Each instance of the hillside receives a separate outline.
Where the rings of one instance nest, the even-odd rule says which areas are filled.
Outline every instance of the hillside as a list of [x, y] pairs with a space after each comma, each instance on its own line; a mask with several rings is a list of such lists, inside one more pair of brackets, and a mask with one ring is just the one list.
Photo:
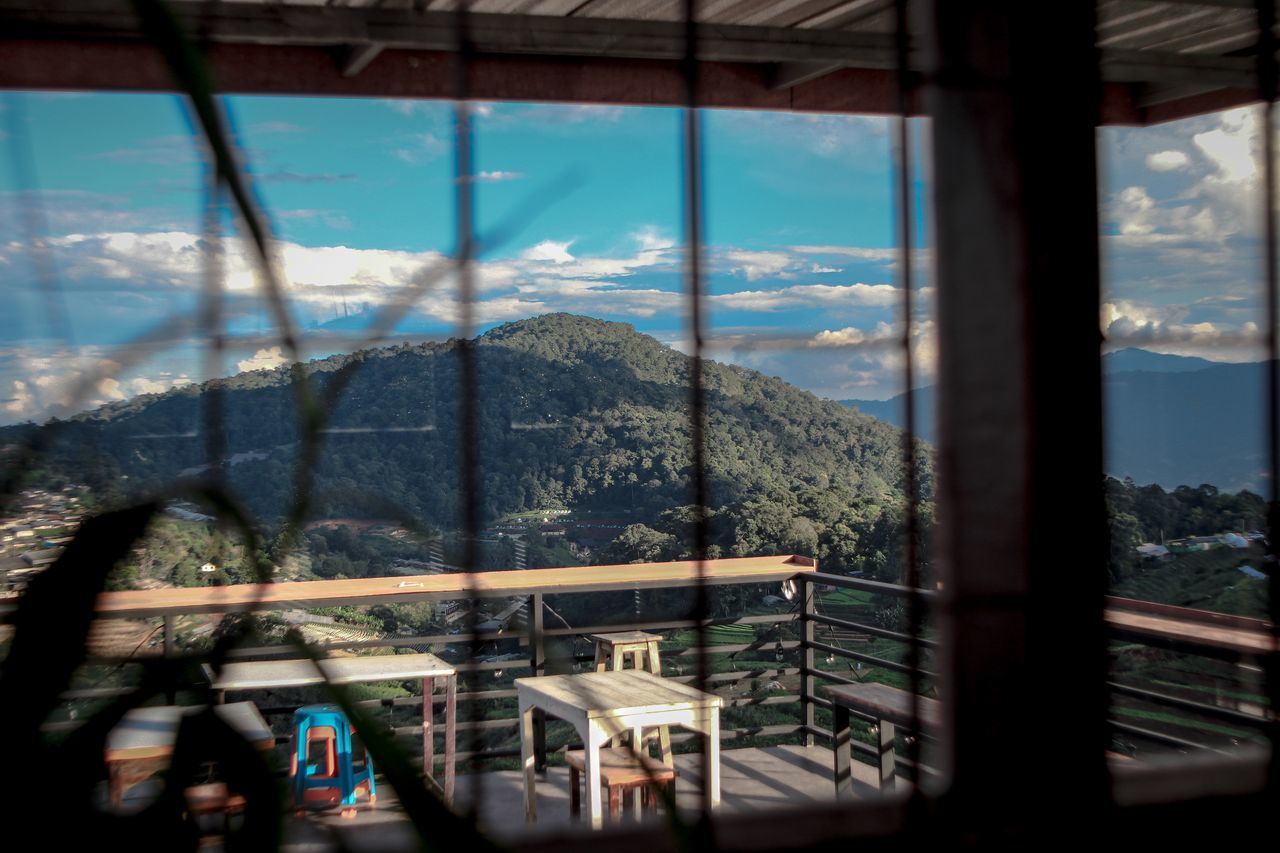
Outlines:
[[[486, 518], [553, 505], [627, 510], [648, 516], [688, 502], [687, 358], [627, 325], [561, 313], [499, 326], [477, 339], [480, 413], [479, 436], [483, 508]], [[457, 342], [382, 348], [310, 362], [304, 370], [322, 388], [346, 365], [356, 368], [328, 423], [315, 471], [316, 514], [381, 516], [390, 503], [437, 527], [455, 528], [458, 515]], [[199, 473], [205, 461], [204, 405], [214, 387], [222, 391], [228, 481], [244, 501], [263, 518], [276, 517], [288, 503], [300, 436], [289, 369], [242, 375], [108, 406], [69, 422], [49, 456], [50, 471], [94, 484], [143, 490]], [[834, 488], [870, 498], [894, 497], [900, 490], [900, 440], [898, 429], [774, 379], [739, 367], [706, 363], [708, 470], [714, 505], [721, 506], [756, 495], [809, 487]]]
[[[1171, 488], [1183, 485], [1211, 484], [1225, 491], [1263, 490], [1265, 465], [1264, 442], [1265, 363], [1224, 364], [1127, 348], [1103, 358], [1106, 417], [1107, 472], [1114, 476]], [[882, 401], [847, 400], [842, 403], [888, 423], [901, 424], [904, 395]], [[918, 433], [929, 442], [936, 442], [935, 387], [917, 388]]]

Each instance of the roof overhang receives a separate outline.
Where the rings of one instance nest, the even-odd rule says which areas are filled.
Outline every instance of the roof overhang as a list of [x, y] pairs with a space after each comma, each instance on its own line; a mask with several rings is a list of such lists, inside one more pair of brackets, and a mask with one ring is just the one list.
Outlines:
[[[453, 12], [295, 2], [200, 2], [176, 0], [170, 4], [187, 31], [205, 47], [216, 84], [227, 93], [449, 99], [456, 91], [457, 15]], [[788, 7], [809, 13], [790, 25], [740, 23], [761, 20], [760, 3], [701, 4], [714, 9], [696, 27], [700, 104], [707, 107], [890, 115], [898, 111], [892, 21], [886, 0], [780, 0], [768, 6], [773, 21], [785, 21]], [[575, 9], [583, 14], [524, 14], [484, 11], [518, 4], [476, 0], [468, 17], [468, 91], [474, 99], [673, 106], [687, 101], [682, 67], [687, 31], [683, 21], [660, 19], [678, 4], [656, 2], [576, 4], [542, 0], [530, 8]], [[1100, 4], [1098, 51], [1104, 88], [1101, 103], [1103, 124], [1150, 124], [1255, 101], [1253, 0], [1127, 0]], [[127, 0], [0, 0], [0, 30], [3, 40], [0, 87], [14, 89], [173, 91], [175, 85], [157, 50], [140, 36], [141, 25]], [[593, 4], [607, 9], [592, 15]]]

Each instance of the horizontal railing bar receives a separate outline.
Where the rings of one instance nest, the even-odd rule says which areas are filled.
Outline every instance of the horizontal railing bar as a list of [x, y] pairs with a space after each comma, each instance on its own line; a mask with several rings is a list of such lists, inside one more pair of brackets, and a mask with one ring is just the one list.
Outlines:
[[620, 566], [601, 566], [492, 571], [468, 575], [426, 575], [221, 586], [213, 591], [201, 589], [175, 589], [110, 592], [99, 599], [96, 610], [97, 618], [143, 618], [156, 616], [237, 612], [259, 612], [431, 601], [511, 598], [537, 594], [564, 595], [599, 592], [778, 583], [813, 571], [814, 560], [792, 554], [763, 557], [716, 559], [703, 562], [681, 561]]
[[1139, 630], [1108, 625], [1108, 634], [1113, 639], [1136, 643], [1147, 647], [1163, 649], [1190, 655], [1205, 657], [1232, 663], [1256, 657], [1257, 653], [1213, 644], [1209, 642], [1199, 642], [1146, 632]]
[[802, 577], [806, 582], [817, 585], [824, 585], [902, 597], [911, 597], [914, 593], [927, 603], [937, 599], [936, 591], [927, 589], [909, 587], [904, 585], [817, 572], [805, 572]]
[[1197, 750], [1204, 750], [1224, 755], [1230, 755], [1230, 752], [1203, 744], [1130, 724], [1120, 722], [1113, 719], [1107, 722], [1110, 726], [1119, 731], [1156, 742], [1179, 747]]
[[784, 650], [799, 648], [803, 644], [798, 640], [779, 641], [775, 640], [761, 640], [753, 643], [737, 645], [724, 645], [701, 648], [693, 647], [676, 652], [669, 652], [668, 656], [684, 657], [689, 656], [723, 654], [736, 654], [746, 651], [771, 651], [780, 648]]
[[725, 618], [701, 620], [679, 620], [613, 624], [566, 628], [548, 628], [543, 631], [544, 636], [570, 636], [611, 633], [630, 631], [686, 630], [701, 626], [705, 628], [726, 625], [749, 624], [778, 624], [795, 621], [799, 618], [798, 613], [786, 613], [770, 615], [747, 616], [736, 619]]
[[[910, 643], [912, 639], [911, 635], [871, 626], [818, 613], [809, 614], [806, 618], [820, 624], [837, 627], [886, 639], [895, 640], [905, 643]], [[920, 637], [916, 639], [920, 645], [927, 648], [936, 648], [939, 644], [935, 641]]]
[[[910, 674], [912, 670], [910, 666], [874, 656], [851, 651], [827, 644], [818, 642], [808, 644], [816, 650], [866, 663], [878, 667], [905, 674]], [[920, 673], [928, 677], [934, 677], [934, 673], [921, 669]]]
[[810, 671], [813, 676], [836, 682], [840, 684], [853, 685], [865, 683], [855, 678], [832, 672], [819, 669], [814, 669]]
[[104, 698], [113, 698], [129, 694], [137, 688], [131, 687], [102, 687], [98, 688], [83, 688], [64, 691], [60, 696], [63, 701]]
[[1192, 711], [1221, 719], [1253, 726], [1265, 725], [1267, 721], [1266, 717], [1212, 705], [1114, 682], [1108, 682], [1108, 687], [1119, 693], [1151, 703]]
[[789, 704], [799, 702], [801, 698], [798, 693], [787, 694], [787, 695], [730, 699], [725, 700], [725, 707], [755, 706]]

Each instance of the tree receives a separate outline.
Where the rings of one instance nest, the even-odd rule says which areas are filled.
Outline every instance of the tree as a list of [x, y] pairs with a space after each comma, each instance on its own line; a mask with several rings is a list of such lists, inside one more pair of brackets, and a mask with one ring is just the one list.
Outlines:
[[679, 551], [679, 544], [674, 536], [660, 532], [642, 524], [633, 524], [626, 527], [618, 537], [605, 549], [599, 555], [595, 562], [600, 565], [627, 563], [660, 562], [675, 559]]

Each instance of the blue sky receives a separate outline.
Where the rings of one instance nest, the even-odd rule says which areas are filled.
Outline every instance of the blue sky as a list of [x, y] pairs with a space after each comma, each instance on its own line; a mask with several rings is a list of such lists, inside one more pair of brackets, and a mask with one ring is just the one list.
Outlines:
[[[0, 269], [9, 299], [0, 319], [0, 423], [61, 414], [220, 373], [275, 365], [282, 359], [243, 244], [227, 218], [224, 263], [231, 345], [221, 365], [212, 369], [199, 357], [200, 330], [189, 323], [202, 287], [202, 155], [180, 99], [154, 95], [25, 95], [0, 98]], [[882, 118], [708, 111], [703, 113], [708, 290], [713, 357], [752, 366], [833, 398], [883, 398], [903, 390], [896, 325], [902, 296], [895, 283], [890, 123]], [[482, 237], [500, 223], [519, 223], [477, 263], [480, 327], [560, 309], [623, 321], [681, 347], [681, 113], [668, 109], [519, 104], [474, 105], [477, 212]], [[250, 175], [277, 240], [277, 260], [309, 357], [355, 347], [369, 314], [341, 319], [393, 299], [453, 251], [453, 109], [443, 102], [237, 97], [225, 101]], [[1116, 341], [1221, 359], [1255, 358], [1260, 299], [1256, 224], [1257, 128], [1244, 110], [1148, 129], [1101, 130], [1104, 271], [1108, 297], [1100, 322]], [[446, 276], [423, 295], [392, 341], [448, 336], [456, 317], [452, 281]], [[926, 215], [918, 223], [920, 305], [913, 341], [927, 383], [934, 353]], [[918, 154], [927, 148], [925, 123], [914, 122]], [[913, 181], [925, 211], [927, 168]], [[147, 346], [122, 346], [145, 333]], [[32, 232], [46, 249], [30, 250]]]

